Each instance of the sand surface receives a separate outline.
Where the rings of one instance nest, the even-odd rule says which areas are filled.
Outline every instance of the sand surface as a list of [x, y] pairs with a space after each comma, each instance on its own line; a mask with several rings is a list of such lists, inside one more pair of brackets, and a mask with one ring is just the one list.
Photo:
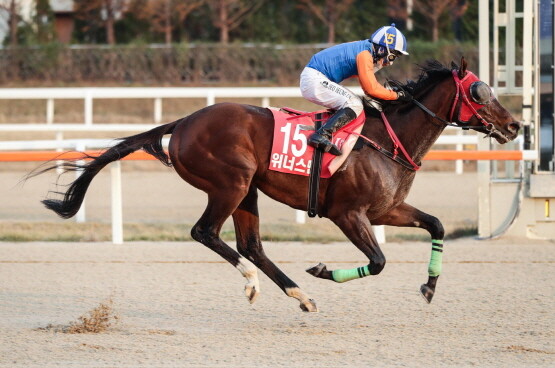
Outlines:
[[[473, 366], [486, 367], [555, 367], [555, 242], [502, 240], [483, 242], [464, 239], [446, 243], [443, 271], [433, 303], [427, 305], [418, 293], [419, 286], [425, 280], [430, 247], [427, 243], [391, 243], [382, 247], [389, 263], [380, 275], [340, 284], [312, 277], [303, 270], [322, 260], [331, 268], [349, 268], [366, 264], [365, 257], [349, 244], [266, 243], [267, 254], [318, 303], [319, 313], [302, 313], [296, 300], [286, 297], [265, 275], [260, 275], [262, 292], [255, 304], [250, 306], [243, 294], [244, 280], [240, 273], [209, 250], [196, 243], [133, 243], [117, 246], [105, 243], [0, 243], [0, 365], [4, 367], [101, 367], [184, 366], [235, 367], [377, 367], [386, 366], [431, 367]], [[52, 324], [66, 325], [111, 297], [119, 321], [107, 332], [96, 334], [70, 334], [40, 329]]]

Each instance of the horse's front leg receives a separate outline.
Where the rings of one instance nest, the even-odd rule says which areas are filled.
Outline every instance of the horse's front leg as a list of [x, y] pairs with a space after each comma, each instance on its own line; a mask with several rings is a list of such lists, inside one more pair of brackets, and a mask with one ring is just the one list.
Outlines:
[[370, 223], [364, 211], [346, 210], [337, 215], [329, 214], [329, 218], [338, 226], [354, 245], [364, 253], [369, 258], [370, 262], [368, 265], [351, 269], [340, 269], [331, 271], [322, 263], [305, 270], [316, 277], [332, 280], [336, 282], [344, 282], [371, 275], [376, 275], [380, 273], [385, 265], [386, 261], [371, 228]]
[[[267, 257], [262, 246], [259, 233], [259, 221], [257, 201], [257, 189], [253, 186], [251, 186], [247, 195], [232, 215], [235, 227], [238, 252], [252, 262], [271, 279], [290, 297], [296, 298], [300, 303], [300, 307], [303, 311], [310, 312], [318, 312], [315, 301], [306, 294]], [[255, 286], [247, 284], [245, 290], [250, 302], [253, 303], [260, 290], [258, 284]]]
[[442, 270], [442, 256], [443, 250], [444, 228], [440, 221], [435, 217], [425, 213], [403, 202], [402, 204], [388, 212], [388, 213], [371, 221], [375, 225], [387, 225], [401, 227], [417, 227], [425, 229], [430, 233], [432, 240], [432, 247], [431, 256], [428, 268], [429, 277], [427, 283], [422, 285], [420, 291], [429, 304], [434, 296], [437, 280]]

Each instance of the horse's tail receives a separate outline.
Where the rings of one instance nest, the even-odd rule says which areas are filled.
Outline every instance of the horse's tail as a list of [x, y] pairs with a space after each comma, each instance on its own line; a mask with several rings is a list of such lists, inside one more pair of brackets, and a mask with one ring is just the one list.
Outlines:
[[[185, 119], [180, 119], [173, 122], [155, 128], [146, 132], [124, 138], [120, 138], [121, 142], [107, 150], [98, 156], [85, 155], [83, 158], [92, 160], [84, 164], [79, 164], [75, 162], [67, 162], [62, 165], [65, 172], [70, 171], [81, 171], [80, 176], [70, 184], [68, 189], [65, 193], [59, 192], [55, 193], [64, 195], [63, 200], [46, 199], [41, 202], [49, 209], [55, 212], [62, 218], [71, 218], [77, 213], [82, 203], [89, 185], [98, 172], [110, 163], [119, 160], [136, 151], [142, 149], [162, 162], [165, 166], [172, 166], [168, 155], [164, 152], [161, 141], [164, 135], [172, 133], [177, 124]], [[52, 166], [31, 175], [34, 176], [58, 167]]]

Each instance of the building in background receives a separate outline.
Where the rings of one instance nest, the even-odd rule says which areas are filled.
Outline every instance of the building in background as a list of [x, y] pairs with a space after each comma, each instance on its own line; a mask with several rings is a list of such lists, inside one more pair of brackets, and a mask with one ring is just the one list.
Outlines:
[[[58, 40], [63, 43], [68, 43], [71, 41], [71, 37], [74, 27], [74, 0], [49, 0], [49, 4], [54, 14], [54, 25]], [[36, 12], [34, 0], [18, 0], [19, 14], [23, 22], [32, 22], [32, 19]], [[9, 24], [8, 26], [9, 15], [7, 11], [0, 8], [0, 45], [4, 43], [5, 38], [9, 36]]]
[[64, 43], [70, 43], [72, 35], [74, 28], [75, 21], [74, 16], [74, 4], [73, 0], [50, 0], [50, 5], [52, 9], [54, 16], [54, 25], [57, 36], [58, 41]]

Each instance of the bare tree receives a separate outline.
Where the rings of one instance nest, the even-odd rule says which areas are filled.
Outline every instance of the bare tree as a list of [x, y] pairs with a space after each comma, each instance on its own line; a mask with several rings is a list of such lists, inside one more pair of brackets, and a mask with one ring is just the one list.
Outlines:
[[328, 36], [327, 43], [335, 43], [335, 27], [336, 23], [340, 18], [344, 12], [350, 8], [354, 0], [345, 0], [341, 1], [333, 0], [325, 0], [323, 4], [317, 4], [312, 0], [299, 0], [300, 2], [299, 6], [303, 9], [311, 13], [324, 23], [328, 30]]
[[135, 10], [135, 14], [138, 18], [146, 20], [150, 23], [153, 31], [156, 32], [164, 33], [166, 44], [171, 44], [172, 40], [172, 31], [176, 23], [184, 22], [190, 13], [205, 3], [205, 0], [191, 0], [187, 1], [179, 0], [149, 0], [141, 7]]
[[397, 24], [397, 26], [405, 27], [407, 23], [408, 19], [408, 15], [407, 0], [388, 0], [387, 5], [387, 14], [390, 19]]
[[116, 38], [114, 30], [115, 21], [120, 18], [127, 5], [127, 0], [75, 0], [75, 10], [78, 18], [85, 20], [89, 23], [87, 27], [94, 26], [104, 27], [106, 30], [107, 43], [111, 45], [116, 44]]
[[8, 20], [10, 43], [11, 46], [17, 46], [18, 42], [18, 26], [21, 19], [21, 14], [20, 16], [21, 8], [21, 0], [0, 0], [0, 9], [4, 11], [7, 14]]
[[429, 20], [432, 31], [432, 41], [435, 42], [439, 39], [439, 20], [442, 15], [449, 9], [457, 5], [458, 0], [415, 0], [415, 10], [422, 14], [425, 18]]
[[241, 24], [247, 17], [249, 15], [258, 9], [259, 9], [265, 0], [208, 0], [207, 1], [213, 12], [212, 18], [214, 26], [220, 30], [220, 42], [225, 44], [229, 42], [229, 32]]
[[467, 10], [468, 10], [469, 4], [467, 0], [457, 0], [455, 5], [452, 7], [450, 12], [452, 20], [454, 34], [455, 38], [459, 41], [463, 41], [462, 19]]

